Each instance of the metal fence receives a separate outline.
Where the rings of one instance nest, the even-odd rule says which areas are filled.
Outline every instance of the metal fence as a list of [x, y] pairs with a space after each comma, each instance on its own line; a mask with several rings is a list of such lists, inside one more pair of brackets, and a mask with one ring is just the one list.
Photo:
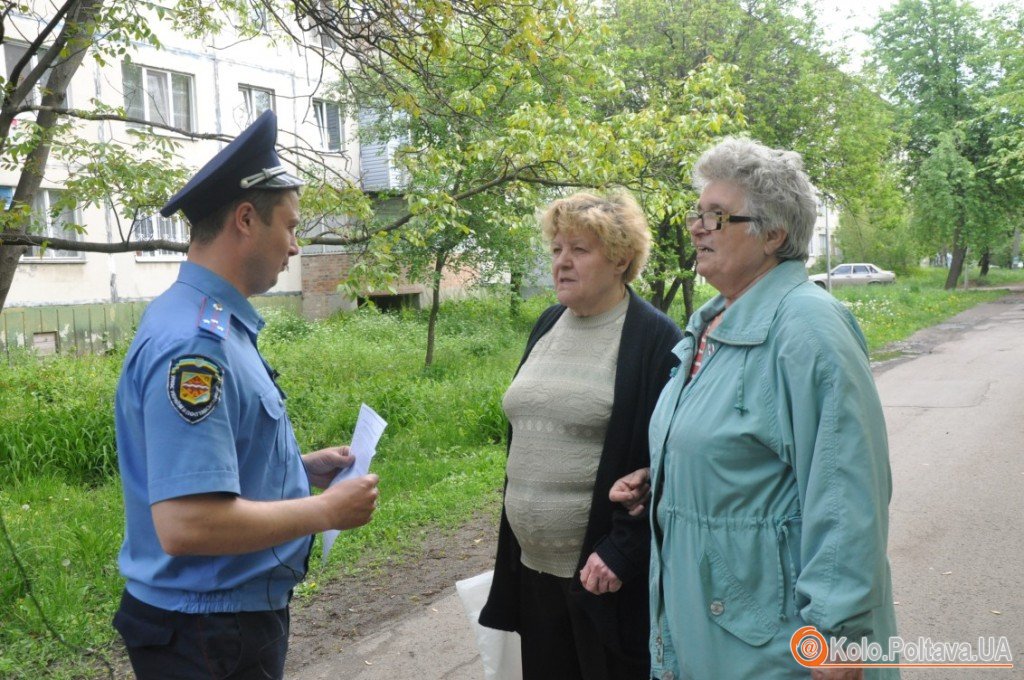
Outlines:
[[[98, 354], [110, 351], [119, 343], [128, 341], [133, 335], [148, 301], [71, 305], [63, 306], [13, 307], [0, 311], [0, 349], [7, 357], [11, 352], [28, 351], [41, 355], [58, 354]], [[277, 308], [301, 314], [302, 299], [298, 294], [256, 297], [253, 301], [258, 308]]]

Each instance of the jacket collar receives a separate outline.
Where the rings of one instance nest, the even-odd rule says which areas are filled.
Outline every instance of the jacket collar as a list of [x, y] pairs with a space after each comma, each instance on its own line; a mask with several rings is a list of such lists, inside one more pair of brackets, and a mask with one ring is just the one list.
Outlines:
[[232, 316], [242, 323], [253, 337], [264, 327], [265, 321], [248, 300], [227, 280], [210, 270], [193, 262], [184, 261], [179, 271], [178, 281], [195, 289], [204, 295], [223, 305]]
[[744, 293], [726, 310], [724, 296], [718, 295], [700, 308], [688, 322], [686, 332], [697, 337], [716, 315], [725, 310], [719, 325], [709, 335], [713, 340], [734, 345], [757, 345], [765, 342], [770, 327], [783, 300], [790, 291], [809, 280], [803, 262], [798, 260], [786, 260], [776, 266]]

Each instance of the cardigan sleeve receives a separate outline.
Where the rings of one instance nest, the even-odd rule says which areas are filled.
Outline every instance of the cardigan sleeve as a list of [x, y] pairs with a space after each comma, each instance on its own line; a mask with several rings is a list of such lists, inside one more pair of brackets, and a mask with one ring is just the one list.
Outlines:
[[[611, 527], [609, 532], [595, 543], [594, 550], [621, 581], [626, 582], [638, 577], [645, 577], [648, 567], [650, 544], [650, 526], [646, 511], [639, 516], [632, 516], [623, 508], [607, 499], [611, 484], [624, 475], [649, 465], [648, 427], [652, 412], [662, 389], [669, 379], [671, 371], [678, 363], [678, 359], [671, 351], [682, 337], [681, 331], [671, 320], [644, 303], [642, 308], [644, 312], [638, 330], [640, 338], [644, 339], [641, 352], [627, 351], [626, 355], [636, 357], [635, 361], [624, 362], [620, 369], [636, 372], [629, 381], [632, 387], [624, 394], [616, 394], [616, 400], [623, 399], [633, 406], [631, 413], [633, 422], [628, 424], [632, 431], [630, 449], [623, 453], [614, 478], [601, 491], [611, 513]], [[635, 338], [624, 335], [623, 341], [633, 342]]]

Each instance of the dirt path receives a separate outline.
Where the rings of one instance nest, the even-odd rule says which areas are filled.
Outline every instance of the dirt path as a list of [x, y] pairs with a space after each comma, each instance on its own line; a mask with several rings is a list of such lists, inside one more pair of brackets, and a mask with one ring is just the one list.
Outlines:
[[286, 674], [288, 678], [306, 666], [338, 652], [360, 639], [409, 614], [413, 609], [436, 598], [457, 581], [492, 568], [497, 534], [496, 510], [479, 514], [462, 526], [449, 532], [434, 534], [425, 539], [419, 558], [410, 558], [335, 580], [322, 586], [306, 603], [292, 603], [291, 635]]

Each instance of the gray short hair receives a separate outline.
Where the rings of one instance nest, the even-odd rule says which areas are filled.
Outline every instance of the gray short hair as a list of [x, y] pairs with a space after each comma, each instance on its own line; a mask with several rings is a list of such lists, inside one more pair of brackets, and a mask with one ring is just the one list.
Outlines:
[[796, 152], [770, 148], [750, 139], [729, 137], [723, 140], [705, 152], [695, 164], [692, 173], [695, 188], [700, 192], [708, 184], [715, 181], [730, 182], [740, 187], [746, 195], [746, 212], [759, 220], [750, 223], [749, 233], [759, 235], [782, 229], [788, 236], [775, 255], [781, 260], [807, 260], [808, 247], [817, 217], [817, 203], [816, 192], [803, 168], [802, 156]]

